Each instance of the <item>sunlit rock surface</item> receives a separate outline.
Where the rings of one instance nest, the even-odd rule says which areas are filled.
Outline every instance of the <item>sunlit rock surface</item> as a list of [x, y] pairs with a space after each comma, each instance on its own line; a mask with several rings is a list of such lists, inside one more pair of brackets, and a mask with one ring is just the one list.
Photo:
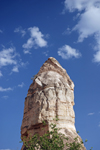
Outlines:
[[[56, 123], [58, 128], [61, 128], [60, 132], [64, 133], [68, 138], [69, 136], [69, 141], [72, 142], [77, 135], [75, 127], [75, 114], [73, 109], [74, 101], [74, 84], [66, 72], [66, 71], [58, 62], [55, 58], [51, 57], [43, 64], [43, 65], [40, 69], [40, 70], [35, 76], [32, 83], [29, 88], [27, 96], [25, 99], [24, 113], [22, 123], [21, 130], [21, 134], [22, 138], [25, 136], [33, 135], [37, 133], [41, 135], [42, 135], [48, 130], [50, 130], [50, 124], [52, 123]], [[46, 127], [45, 125], [44, 127], [42, 122], [45, 120], [47, 123]], [[60, 119], [57, 122], [53, 119], [57, 117]], [[81, 141], [81, 139], [79, 136], [79, 141]], [[44, 128], [44, 130], [41, 129]], [[24, 145], [22, 148], [23, 149]]]

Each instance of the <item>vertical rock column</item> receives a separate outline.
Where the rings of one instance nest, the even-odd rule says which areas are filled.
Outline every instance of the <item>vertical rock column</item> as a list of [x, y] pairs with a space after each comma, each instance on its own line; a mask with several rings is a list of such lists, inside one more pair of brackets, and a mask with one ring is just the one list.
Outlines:
[[[22, 122], [21, 131], [21, 137], [33, 135], [37, 133], [41, 135], [42, 135], [48, 130], [50, 130], [50, 124], [55, 122], [53, 119], [57, 117], [59, 118], [59, 121], [57, 121], [57, 127], [62, 129], [59, 131], [61, 132], [72, 139], [73, 140], [77, 135], [75, 127], [75, 116], [73, 108], [74, 102], [74, 84], [66, 72], [66, 71], [58, 62], [55, 58], [51, 57], [43, 64], [43, 65], [35, 76], [32, 83], [29, 88], [27, 96], [25, 99], [24, 113]], [[44, 127], [42, 122], [45, 120], [47, 123], [46, 127], [45, 125]], [[80, 140], [82, 139], [79, 136]], [[44, 128], [44, 130], [41, 129]]]

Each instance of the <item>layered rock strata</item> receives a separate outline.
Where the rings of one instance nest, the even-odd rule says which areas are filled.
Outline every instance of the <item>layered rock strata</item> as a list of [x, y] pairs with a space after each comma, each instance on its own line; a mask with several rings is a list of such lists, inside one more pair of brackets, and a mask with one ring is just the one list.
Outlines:
[[[51, 57], [43, 64], [43, 65], [40, 69], [40, 70], [35, 76], [32, 83], [29, 88], [27, 96], [25, 99], [24, 114], [22, 122], [21, 131], [21, 135], [22, 139], [25, 136], [33, 135], [37, 133], [42, 136], [47, 130], [50, 130], [50, 124], [52, 123], [56, 123], [57, 125], [58, 128], [61, 128], [60, 132], [64, 134], [69, 137], [71, 143], [77, 135], [79, 139], [80, 142], [82, 140], [81, 139], [77, 134], [76, 132], [75, 125], [75, 114], [73, 109], [74, 101], [74, 84], [66, 72], [66, 71], [58, 62], [55, 58]], [[44, 127], [42, 122], [45, 120], [47, 123], [46, 127], [45, 125]], [[57, 117], [60, 119], [56, 122], [55, 122], [54, 118], [55, 118]], [[24, 146], [21, 148], [24, 149]], [[41, 129], [44, 128], [44, 130]]]

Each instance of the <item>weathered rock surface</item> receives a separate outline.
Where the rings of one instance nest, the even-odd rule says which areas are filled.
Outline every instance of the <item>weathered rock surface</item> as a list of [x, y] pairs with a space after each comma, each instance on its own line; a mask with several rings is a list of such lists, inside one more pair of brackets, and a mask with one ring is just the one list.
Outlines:
[[[57, 127], [62, 129], [59, 131], [69, 137], [70, 141], [73, 141], [74, 139], [77, 135], [74, 123], [75, 123], [75, 116], [73, 108], [74, 102], [74, 84], [66, 72], [66, 70], [61, 67], [61, 66], [55, 58], [51, 57], [43, 64], [43, 65], [37, 75], [34, 76], [33, 83], [30, 85], [27, 96], [25, 99], [24, 114], [21, 129], [21, 134], [22, 138], [25, 136], [29, 136], [31, 132], [32, 136], [33, 135], [37, 133], [41, 135], [42, 135], [48, 130], [50, 130], [50, 124], [56, 122], [53, 120], [56, 116], [60, 119], [57, 122]], [[45, 120], [48, 124], [44, 127], [42, 121]], [[79, 136], [79, 141], [81, 141], [81, 139]], [[45, 129], [43, 131], [42, 128], [44, 128]]]

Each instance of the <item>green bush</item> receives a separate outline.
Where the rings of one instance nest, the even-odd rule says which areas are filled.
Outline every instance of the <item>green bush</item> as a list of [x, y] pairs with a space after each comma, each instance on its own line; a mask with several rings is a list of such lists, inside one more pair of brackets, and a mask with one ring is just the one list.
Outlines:
[[[40, 136], [36, 134], [32, 137], [30, 136], [29, 138], [25, 137], [24, 137], [23, 141], [24, 145], [25, 146], [27, 150], [39, 150], [37, 149], [42, 150], [63, 150], [66, 145], [66, 149], [67, 148], [66, 150], [77, 150], [81, 150], [81, 149], [83, 146], [84, 142], [82, 140], [79, 144], [78, 139], [78, 138], [77, 136], [74, 140], [74, 142], [70, 143], [67, 141], [70, 140], [66, 137], [65, 136], [64, 134], [57, 132], [61, 129], [58, 129], [56, 126], [56, 124], [51, 124], [50, 127], [51, 127], [51, 131], [47, 131], [47, 133], [46, 133], [42, 136]], [[46, 124], [44, 120], [43, 122], [44, 126]], [[66, 141], [65, 145], [63, 141], [64, 140]], [[84, 141], [87, 142], [87, 140]], [[89, 149], [92, 150], [92, 149], [93, 148]]]

